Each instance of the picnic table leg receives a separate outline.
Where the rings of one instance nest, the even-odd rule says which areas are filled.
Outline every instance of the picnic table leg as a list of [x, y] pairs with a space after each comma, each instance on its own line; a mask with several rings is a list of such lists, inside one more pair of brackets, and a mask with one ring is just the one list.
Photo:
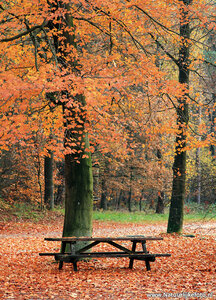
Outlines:
[[[62, 245], [61, 254], [64, 254], [65, 252], [66, 246], [66, 242], [62, 242]], [[63, 262], [64, 261], [60, 260], [59, 265], [59, 270], [61, 270], [63, 266]]]
[[[132, 247], [132, 251], [135, 252], [136, 248], [137, 241], [133, 241]], [[133, 268], [133, 264], [134, 260], [133, 258], [130, 258], [129, 268], [132, 269]]]
[[74, 259], [73, 264], [74, 271], [78, 271], [77, 266], [77, 261], [75, 260]]
[[[73, 243], [75, 242], [71, 243], [70, 244], [71, 254], [75, 254], [76, 252], [75, 247], [75, 243], [77, 242]], [[72, 262], [73, 264], [74, 271], [75, 271], [79, 270], [77, 268], [77, 260], [75, 259], [74, 258]]]
[[[142, 244], [143, 252], [146, 254], [150, 253], [147, 251], [146, 245], [146, 241], [142, 241]], [[147, 272], [148, 271], [152, 268], [150, 268], [150, 263], [148, 259], [145, 260]]]

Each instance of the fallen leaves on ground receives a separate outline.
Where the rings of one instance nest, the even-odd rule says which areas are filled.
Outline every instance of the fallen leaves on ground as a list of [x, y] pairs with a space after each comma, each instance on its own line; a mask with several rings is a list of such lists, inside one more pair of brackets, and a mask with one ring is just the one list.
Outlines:
[[[147, 249], [152, 253], [171, 253], [171, 257], [157, 258], [155, 262], [151, 263], [151, 271], [146, 271], [145, 262], [135, 261], [133, 270], [128, 268], [129, 258], [101, 258], [78, 262], [78, 272], [74, 272], [72, 264], [64, 264], [63, 269], [58, 271], [58, 265], [54, 261], [53, 257], [40, 257], [38, 252], [58, 252], [61, 245], [57, 242], [45, 242], [43, 237], [61, 236], [62, 224], [62, 219], [56, 220], [40, 222], [40, 224], [28, 222], [17, 222], [1, 223], [0, 239], [0, 299], [55, 299], [59, 300], [76, 299], [159, 299], [163, 297], [169, 299], [197, 299], [201, 298], [216, 299], [216, 239], [216, 223], [185, 223], [185, 233], [195, 234], [194, 238], [183, 236], [165, 234], [166, 224], [162, 223], [154, 224], [126, 224], [110, 222], [94, 222], [94, 236], [121, 236], [138, 234], [156, 236], [163, 236], [164, 240], [160, 241], [147, 241]], [[100, 250], [109, 249], [109, 245], [99, 244]]]

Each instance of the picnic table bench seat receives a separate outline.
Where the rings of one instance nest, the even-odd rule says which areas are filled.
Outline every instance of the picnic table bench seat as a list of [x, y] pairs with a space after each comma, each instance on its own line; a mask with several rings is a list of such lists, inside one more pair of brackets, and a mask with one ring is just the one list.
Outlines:
[[[146, 241], [152, 241], [163, 240], [163, 237], [147, 237], [139, 235], [140, 236], [136, 236], [116, 237], [73, 237], [51, 238], [45, 238], [46, 241], [58, 241], [62, 243], [61, 253], [39, 253], [40, 256], [54, 256], [56, 261], [59, 261], [59, 269], [62, 269], [63, 265], [63, 262], [73, 263], [74, 271], [77, 271], [77, 261], [78, 261], [84, 258], [88, 259], [93, 258], [107, 257], [114, 258], [126, 257], [130, 260], [129, 264], [129, 268], [133, 269], [133, 264], [134, 260], [141, 260], [145, 261], [146, 265], [147, 271], [150, 270], [150, 262], [154, 262], [157, 257], [168, 257], [172, 255], [168, 253], [157, 253], [153, 254], [148, 252], [146, 246]], [[85, 252], [92, 248], [101, 243], [106, 243], [121, 251], [107, 251]], [[90, 243], [78, 250], [76, 250], [75, 244], [81, 241]], [[132, 250], [118, 243], [121, 241], [125, 242], [129, 240], [132, 244]], [[142, 246], [142, 251], [136, 251], [136, 246], [139, 242]], [[70, 252], [65, 252], [67, 244], [70, 246]]]

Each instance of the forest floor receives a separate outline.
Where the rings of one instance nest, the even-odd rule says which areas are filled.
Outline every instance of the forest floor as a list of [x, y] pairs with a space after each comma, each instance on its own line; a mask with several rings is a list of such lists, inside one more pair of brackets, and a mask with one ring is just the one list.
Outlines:
[[[44, 238], [50, 236], [61, 236], [63, 216], [54, 214], [37, 222], [12, 220], [8, 222], [0, 222], [0, 299], [13, 299], [17, 300], [30, 299], [54, 299], [58, 300], [79, 299], [152, 299], [216, 299], [216, 221], [200, 222], [186, 222], [184, 226], [184, 233], [196, 236], [190, 237], [184, 235], [166, 234], [166, 222], [150, 223], [125, 223], [94, 221], [93, 236], [119, 236], [139, 234], [144, 235], [161, 236], [165, 239], [161, 241], [147, 241], [147, 248], [153, 253], [171, 253], [171, 257], [157, 258], [155, 262], [151, 263], [151, 271], [146, 271], [145, 263], [141, 261], [135, 261], [133, 270], [128, 268], [128, 258], [117, 258], [113, 259], [103, 258], [86, 262], [78, 262], [78, 272], [74, 272], [71, 264], [64, 264], [63, 269], [58, 271], [58, 266], [54, 261], [53, 257], [40, 257], [38, 252], [54, 252], [59, 250], [60, 245], [56, 242], [45, 242]], [[105, 246], [108, 250], [109, 245]]]

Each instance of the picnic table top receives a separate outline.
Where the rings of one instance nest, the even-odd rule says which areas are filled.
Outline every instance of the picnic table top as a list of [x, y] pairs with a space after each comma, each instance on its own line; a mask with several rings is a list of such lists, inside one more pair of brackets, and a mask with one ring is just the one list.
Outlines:
[[163, 238], [161, 237], [157, 237], [138, 235], [132, 235], [134, 236], [116, 237], [60, 237], [62, 238], [50, 237], [44, 239], [47, 241], [58, 241], [67, 242], [86, 241], [96, 241], [100, 242], [119, 241], [137, 241], [156, 240], [163, 240]]

